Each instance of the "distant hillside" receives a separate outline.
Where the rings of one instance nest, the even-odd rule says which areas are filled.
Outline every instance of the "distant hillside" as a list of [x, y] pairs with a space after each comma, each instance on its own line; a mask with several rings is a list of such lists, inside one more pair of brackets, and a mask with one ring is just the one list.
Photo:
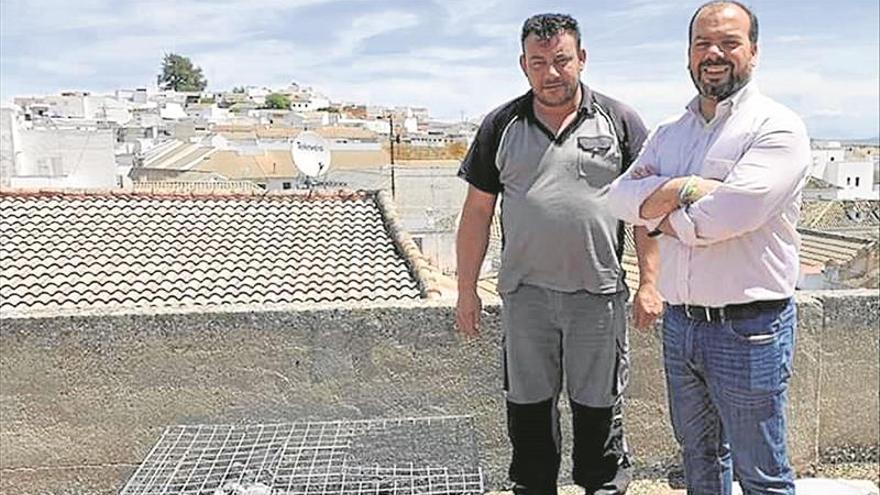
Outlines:
[[880, 136], [878, 136], [873, 138], [855, 139], [822, 138], [814, 138], [814, 140], [826, 142], [831, 141], [835, 141], [845, 145], [871, 145], [871, 144], [880, 146]]

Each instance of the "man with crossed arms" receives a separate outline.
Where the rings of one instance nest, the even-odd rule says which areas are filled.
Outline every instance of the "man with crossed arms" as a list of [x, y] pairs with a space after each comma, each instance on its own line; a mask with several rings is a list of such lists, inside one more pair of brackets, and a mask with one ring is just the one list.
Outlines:
[[735, 470], [745, 494], [794, 494], [793, 475], [786, 454], [785, 404], [791, 371], [796, 317], [793, 295], [799, 270], [797, 225], [801, 192], [811, 158], [808, 135], [801, 120], [788, 109], [762, 95], [750, 78], [757, 59], [758, 20], [748, 8], [735, 1], [712, 1], [698, 8], [690, 23], [689, 71], [698, 93], [681, 116], [659, 126], [649, 138], [632, 169], [610, 185], [608, 200], [611, 213], [635, 225], [647, 226], [660, 241], [659, 289], [667, 304], [663, 327], [663, 352], [672, 421], [676, 438], [682, 447], [688, 495], [729, 495]]

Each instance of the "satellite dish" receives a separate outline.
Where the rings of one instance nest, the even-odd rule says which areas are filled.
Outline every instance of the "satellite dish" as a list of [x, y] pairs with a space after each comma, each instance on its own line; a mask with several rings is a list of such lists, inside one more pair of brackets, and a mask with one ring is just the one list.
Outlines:
[[316, 133], [311, 131], [306, 131], [299, 134], [292, 143], [291, 150], [291, 154], [296, 167], [304, 174], [310, 177], [318, 177], [322, 175], [329, 169], [331, 156], [328, 143], [325, 139]]

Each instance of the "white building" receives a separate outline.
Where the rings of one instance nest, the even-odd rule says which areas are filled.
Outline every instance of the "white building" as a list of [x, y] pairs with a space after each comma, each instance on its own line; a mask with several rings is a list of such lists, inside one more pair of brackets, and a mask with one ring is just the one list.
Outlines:
[[415, 133], [419, 131], [419, 120], [415, 117], [407, 117], [404, 121], [403, 126], [407, 133]]
[[390, 126], [388, 119], [364, 119], [340, 118], [338, 121], [338, 125], [342, 126], [357, 127], [361, 127], [373, 132], [381, 136], [389, 136]]
[[164, 104], [160, 111], [160, 115], [162, 119], [175, 120], [187, 118], [188, 116], [184, 109], [182, 104], [175, 102], [169, 102]]
[[811, 152], [813, 162], [810, 172], [811, 175], [818, 178], [824, 178], [827, 164], [837, 162], [841, 162], [845, 160], [845, 150], [839, 142], [828, 142], [826, 143], [816, 144], [812, 147]]
[[0, 185], [13, 188], [116, 188], [122, 183], [118, 174], [114, 153], [115, 133], [108, 129], [38, 128], [24, 128], [19, 125], [13, 113], [3, 110], [2, 115], [3, 133], [3, 164], [0, 168]]
[[264, 87], [249, 86], [245, 88], [245, 92], [249, 100], [255, 103], [260, 106], [265, 105], [265, 100], [268, 95], [272, 93], [270, 90]]
[[195, 104], [187, 106], [185, 112], [188, 116], [210, 123], [224, 123], [228, 121], [230, 117], [230, 111], [226, 108], [221, 108], [215, 103], [210, 104]]
[[19, 134], [21, 114], [19, 107], [12, 105], [2, 105], [0, 108], [0, 187], [9, 187], [15, 166], [16, 154], [17, 148], [20, 148], [20, 136]]
[[302, 112], [310, 112], [317, 111], [328, 108], [330, 105], [330, 100], [324, 97], [311, 95], [307, 96], [300, 95], [290, 99], [291, 103], [290, 108], [295, 111]]
[[849, 199], [879, 199], [873, 186], [874, 172], [873, 161], [830, 161], [826, 164], [823, 179], [831, 184], [839, 187], [837, 200]]
[[48, 117], [58, 119], [110, 122], [118, 124], [127, 124], [132, 118], [131, 110], [133, 105], [128, 99], [112, 96], [94, 96], [84, 92], [66, 92], [61, 94], [35, 98], [15, 98], [16, 102], [23, 108], [24, 112], [35, 117]]

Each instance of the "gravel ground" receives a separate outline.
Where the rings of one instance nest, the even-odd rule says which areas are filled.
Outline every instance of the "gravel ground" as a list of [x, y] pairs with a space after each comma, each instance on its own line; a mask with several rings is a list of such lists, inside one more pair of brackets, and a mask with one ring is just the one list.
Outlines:
[[[875, 485], [880, 484], [880, 466], [876, 460], [868, 462], [840, 463], [826, 463], [815, 465], [809, 473], [801, 473], [801, 477], [815, 477], [841, 479], [871, 480]], [[674, 475], [671, 487], [668, 478], [646, 479], [635, 479], [626, 495], [684, 495], [684, 490], [680, 480]], [[583, 490], [578, 487], [569, 485], [560, 487], [559, 495], [583, 495]], [[510, 495], [512, 492], [491, 492], [487, 495]]]
[[816, 466], [815, 477], [828, 478], [855, 479], [870, 480], [876, 485], [880, 486], [880, 466], [877, 462], [869, 463], [824, 464]]

